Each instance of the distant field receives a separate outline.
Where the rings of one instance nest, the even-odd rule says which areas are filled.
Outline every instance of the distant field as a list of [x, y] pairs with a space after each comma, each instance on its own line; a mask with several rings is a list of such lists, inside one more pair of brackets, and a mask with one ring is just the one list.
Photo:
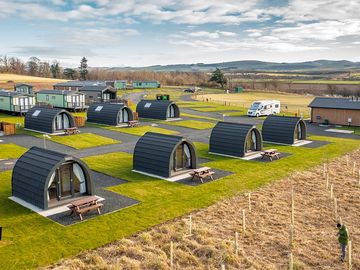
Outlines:
[[[276, 82], [281, 83], [288, 83], [299, 84], [303, 83], [310, 84], [360, 84], [360, 81], [337, 80], [290, 80], [280, 79], [276, 79], [276, 76], [273, 77], [275, 78], [263, 79], [258, 79], [254, 80], [250, 79], [233, 79], [234, 82], [253, 82], [257, 83], [266, 82], [270, 82], [276, 80]], [[279, 76], [281, 75], [276, 75]]]
[[0, 83], [7, 83], [8, 81], [12, 81], [18, 83], [18, 82], [31, 83], [37, 83], [35, 82], [41, 83], [39, 82], [47, 83], [51, 82], [56, 83], [61, 82], [66, 80], [59, 79], [47, 78], [31, 76], [22, 75], [12, 74], [8, 74], [4, 73], [6, 74], [0, 74]]
[[253, 102], [259, 100], [279, 100], [281, 103], [282, 113], [303, 113], [306, 118], [309, 114], [310, 110], [307, 106], [313, 100], [313, 96], [302, 95], [281, 93], [261, 92], [251, 91], [246, 92], [237, 94], [214, 94], [198, 95], [196, 98], [201, 101], [208, 99], [210, 103], [213, 102], [223, 104], [226, 102], [229, 107], [232, 108], [237, 106], [243, 109], [248, 109]]

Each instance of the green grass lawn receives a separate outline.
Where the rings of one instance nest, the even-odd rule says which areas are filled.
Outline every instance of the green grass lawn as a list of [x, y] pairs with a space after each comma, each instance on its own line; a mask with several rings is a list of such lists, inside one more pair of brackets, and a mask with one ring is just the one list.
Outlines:
[[8, 114], [0, 113], [0, 122], [5, 122], [19, 124], [23, 125], [24, 123], [24, 117], [22, 116], [13, 116]]
[[0, 143], [0, 159], [8, 159], [19, 158], [22, 154], [26, 152], [27, 149], [23, 147], [19, 146], [15, 144], [10, 143], [8, 144], [4, 144]]
[[142, 136], [147, 132], [153, 132], [171, 135], [175, 135], [179, 133], [177, 131], [169, 130], [162, 128], [150, 126], [143, 126], [139, 125], [141, 126], [129, 128], [125, 127], [120, 128], [108, 126], [100, 126], [103, 128], [114, 131], [125, 133], [133, 135]]
[[215, 121], [219, 121], [220, 119], [209, 117], [202, 116], [198, 115], [190, 114], [182, 112], [181, 113], [180, 117], [185, 117], [192, 118], [201, 119]]
[[95, 147], [112, 144], [117, 144], [122, 142], [117, 140], [90, 133], [81, 133], [79, 134], [68, 136], [67, 135], [61, 136], [51, 136], [50, 140], [58, 143], [63, 144], [76, 149], [82, 149], [86, 148]]
[[213, 128], [216, 125], [213, 123], [209, 122], [205, 122], [194, 120], [183, 120], [179, 121], [163, 121], [160, 123], [168, 125], [184, 127], [189, 128], [196, 129], [200, 130]]
[[0, 243], [0, 269], [17, 269], [34, 268], [44, 265], [53, 263], [62, 258], [72, 256], [82, 251], [98, 247], [173, 218], [210, 205], [219, 200], [254, 189], [297, 172], [307, 169], [352, 150], [359, 146], [359, 141], [346, 139], [322, 137], [312, 137], [311, 139], [326, 140], [333, 142], [322, 147], [313, 149], [303, 147], [275, 146], [280, 152], [292, 153], [289, 157], [270, 163], [247, 161], [208, 154], [208, 144], [196, 143], [200, 157], [211, 159], [205, 166], [230, 171], [235, 173], [222, 179], [195, 187], [156, 179], [132, 172], [132, 155], [127, 153], [113, 153], [85, 158], [84, 161], [93, 169], [128, 181], [127, 183], [109, 188], [109, 190], [140, 200], [140, 204], [109, 214], [99, 216], [71, 226], [64, 227], [28, 210], [7, 198], [11, 195], [11, 171], [0, 172], [0, 220], [3, 227], [3, 239]]

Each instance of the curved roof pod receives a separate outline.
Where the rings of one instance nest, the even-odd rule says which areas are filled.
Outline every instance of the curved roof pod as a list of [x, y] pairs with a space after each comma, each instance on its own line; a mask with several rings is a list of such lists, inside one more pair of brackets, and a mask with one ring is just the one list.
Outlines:
[[133, 169], [138, 172], [162, 178], [168, 178], [185, 170], [197, 168], [197, 156], [196, 149], [192, 142], [180, 136], [166, 135], [152, 132], [148, 132], [139, 139], [134, 149], [133, 162]]
[[234, 157], [243, 157], [249, 152], [256, 151], [260, 151], [262, 148], [262, 138], [261, 134], [256, 126], [245, 124], [226, 122], [218, 122], [216, 126], [213, 128], [210, 139], [209, 153], [217, 154]]
[[286, 144], [290, 145], [294, 144], [298, 140], [302, 140], [306, 139], [306, 125], [304, 121], [299, 117], [279, 116], [271, 115], [266, 118], [263, 124], [262, 131], [263, 140], [266, 141], [281, 144]]
[[72, 173], [78, 177], [82, 170], [82, 176], [79, 178], [84, 178], [85, 182], [85, 191], [82, 195], [94, 195], [94, 186], [92, 180], [91, 172], [87, 165], [81, 160], [71, 156], [61, 153], [37, 147], [32, 147], [18, 159], [13, 169], [12, 178], [12, 195], [26, 202], [43, 209], [49, 209], [49, 188], [52, 183], [55, 183], [54, 178], [61, 174], [58, 170], [64, 163], [69, 164], [76, 164]]
[[56, 108], [36, 107], [32, 107], [27, 113], [25, 117], [24, 127], [26, 129], [43, 133], [51, 133], [49, 134], [60, 132], [67, 128], [75, 127], [75, 122], [73, 116], [67, 111], [63, 109]]
[[164, 100], [141, 100], [137, 105], [136, 111], [137, 111], [139, 117], [144, 118], [148, 118], [166, 120], [170, 118], [179, 118], [180, 116], [180, 110], [178, 106], [177, 106], [175, 102]]
[[134, 119], [133, 115], [133, 111], [122, 103], [95, 103], [90, 105], [87, 111], [87, 121], [89, 122], [103, 124], [107, 125], [116, 126], [122, 123], [126, 123]]

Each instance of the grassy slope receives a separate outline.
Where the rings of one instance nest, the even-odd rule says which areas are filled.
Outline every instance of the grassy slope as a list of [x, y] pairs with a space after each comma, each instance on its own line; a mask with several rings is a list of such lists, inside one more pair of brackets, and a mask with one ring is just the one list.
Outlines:
[[94, 134], [90, 133], [81, 133], [79, 134], [68, 136], [51, 136], [50, 140], [58, 143], [63, 144], [76, 149], [80, 149], [94, 147], [112, 144], [122, 143], [121, 142], [113, 139]]
[[39, 82], [52, 83], [50, 82], [56, 83], [64, 81], [66, 81], [61, 79], [48, 78], [32, 76], [23, 75], [11, 74], [2, 73], [1, 75], [0, 73], [0, 83], [4, 83], [11, 80], [17, 83], [21, 82], [24, 83], [30, 83]]
[[[298, 113], [298, 112], [303, 113], [306, 118], [309, 114], [310, 110], [307, 106], [312, 101], [314, 97], [294, 94], [281, 93], [265, 92], [248, 91], [243, 93], [235, 94], [216, 94], [218, 95], [210, 94], [206, 95], [197, 97], [198, 100], [206, 100], [207, 97], [210, 101], [209, 106], [214, 106], [210, 103], [212, 102], [224, 104], [225, 101], [231, 105], [229, 106], [222, 106], [216, 108], [220, 110], [228, 108], [227, 110], [240, 110], [246, 112], [247, 110], [254, 101], [261, 100], [279, 100], [281, 103], [281, 114]], [[203, 111], [215, 111], [211, 108], [196, 108], [196, 110]]]
[[206, 129], [212, 128], [216, 125], [214, 123], [198, 121], [196, 120], [182, 120], [180, 121], [162, 121], [161, 123], [163, 124], [177, 126], [184, 127], [201, 130]]
[[11, 143], [7, 144], [1, 144], [0, 142], [0, 159], [6, 159], [19, 158], [27, 149], [23, 147]]
[[332, 143], [316, 149], [298, 147], [276, 146], [279, 151], [293, 153], [289, 157], [270, 163], [262, 163], [222, 157], [207, 154], [208, 144], [197, 144], [198, 152], [202, 157], [214, 159], [206, 165], [211, 167], [231, 171], [235, 173], [223, 179], [196, 187], [189, 186], [151, 178], [132, 172], [132, 155], [125, 153], [113, 153], [99, 156], [89, 157], [84, 159], [92, 169], [106, 173], [130, 181], [126, 183], [109, 189], [141, 201], [138, 205], [110, 214], [100, 216], [73, 226], [63, 227], [22, 207], [8, 199], [11, 193], [11, 172], [0, 172], [0, 211], [1, 223], [4, 228], [4, 239], [0, 244], [0, 269], [12, 268], [17, 269], [28, 268], [51, 263], [61, 258], [74, 255], [81, 251], [99, 246], [165, 221], [199, 208], [208, 206], [216, 201], [250, 189], [254, 189], [269, 182], [279, 179], [300, 170], [306, 169], [332, 158], [350, 151], [359, 145], [359, 141], [319, 137], [313, 137], [312, 139], [330, 140]]

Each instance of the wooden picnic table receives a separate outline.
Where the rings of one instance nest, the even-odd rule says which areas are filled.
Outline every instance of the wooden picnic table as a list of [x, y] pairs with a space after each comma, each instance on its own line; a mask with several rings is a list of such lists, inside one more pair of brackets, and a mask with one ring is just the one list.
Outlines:
[[89, 196], [91, 197], [87, 197], [71, 202], [71, 204], [67, 206], [71, 211], [70, 216], [75, 213], [79, 215], [81, 221], [82, 219], [83, 221], [83, 214], [84, 214], [93, 210], [97, 210], [97, 211], [99, 215], [101, 214], [100, 209], [100, 208], [104, 205], [98, 202], [99, 198], [95, 196]]
[[139, 125], [139, 121], [137, 120], [130, 120], [132, 121], [128, 121], [128, 127], [135, 127]]
[[190, 180], [195, 180], [193, 179], [198, 178], [203, 184], [203, 179], [210, 177], [213, 181], [213, 175], [214, 173], [210, 167], [201, 167], [203, 168], [196, 169], [192, 172], [189, 174], [192, 175], [192, 179]]
[[71, 128], [65, 128], [64, 131], [66, 135], [71, 135], [76, 134], [80, 132], [78, 128], [77, 127], [73, 127]]
[[276, 150], [278, 149], [270, 149], [262, 151], [261, 156], [263, 157], [260, 159], [264, 159], [266, 157], [270, 159], [270, 161], [272, 161], [274, 157], [278, 159], [281, 157], [279, 157], [280, 153]]

